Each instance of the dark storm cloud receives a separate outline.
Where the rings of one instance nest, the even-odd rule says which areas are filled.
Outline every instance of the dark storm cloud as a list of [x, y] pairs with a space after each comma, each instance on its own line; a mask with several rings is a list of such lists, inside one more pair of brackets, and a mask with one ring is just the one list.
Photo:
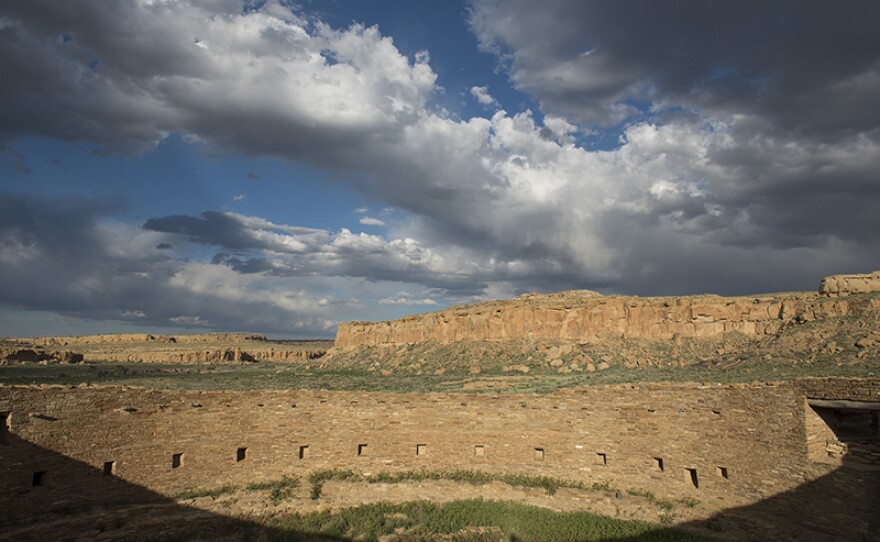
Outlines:
[[373, 281], [392, 281], [418, 284], [444, 290], [447, 295], [478, 295], [486, 286], [481, 277], [490, 273], [459, 269], [460, 262], [450, 260], [411, 240], [387, 239], [380, 236], [341, 230], [337, 233], [272, 223], [263, 219], [226, 212], [206, 211], [199, 217], [181, 215], [149, 219], [143, 226], [145, 230], [183, 235], [193, 243], [222, 248], [210, 261], [215, 265], [224, 265], [242, 274], [262, 274], [282, 277], [315, 276], [357, 277]]
[[237, 214], [214, 211], [206, 211], [199, 217], [180, 215], [148, 219], [142, 227], [146, 230], [184, 235], [195, 243], [219, 246], [230, 250], [263, 249], [284, 251], [297, 248], [283, 243], [284, 239], [295, 240], [298, 248], [304, 242], [312, 242], [316, 236], [322, 238], [327, 236], [326, 232], [314, 229], [285, 227], [279, 231], [270, 223], [261, 220], [256, 223], [248, 223], [247, 218]]
[[158, 248], [168, 243], [155, 243], [160, 235], [118, 225], [103, 225], [101, 219], [117, 209], [116, 203], [79, 198], [40, 198], [0, 192], [0, 301], [5, 305], [31, 310], [50, 311], [86, 319], [125, 321], [145, 326], [164, 326], [197, 325], [219, 330], [255, 329], [285, 333], [325, 336], [330, 332], [326, 320], [315, 307], [317, 301], [284, 299], [288, 292], [271, 290], [269, 285], [249, 283], [246, 293], [233, 279], [217, 275], [208, 267], [175, 260]]
[[768, 120], [775, 129], [829, 139], [843, 134], [873, 131], [880, 123], [880, 34], [877, 30], [880, 4], [871, 0], [846, 0], [839, 2], [809, 0], [794, 2], [758, 0], [711, 2], [697, 0], [651, 1], [552, 0], [537, 3], [526, 0], [473, 0], [471, 21], [484, 46], [507, 55], [513, 82], [539, 100], [544, 110], [587, 124], [614, 122], [636, 115], [635, 101], [646, 101], [663, 107], [681, 104], [731, 114], [753, 114]]

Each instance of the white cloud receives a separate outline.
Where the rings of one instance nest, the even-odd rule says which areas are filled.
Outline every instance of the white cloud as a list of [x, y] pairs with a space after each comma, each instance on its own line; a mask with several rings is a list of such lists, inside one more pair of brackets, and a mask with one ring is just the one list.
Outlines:
[[383, 226], [387, 225], [381, 220], [371, 217], [364, 217], [359, 220], [359, 223], [363, 225], [379, 226]]
[[439, 304], [434, 300], [429, 298], [419, 299], [415, 299], [401, 295], [395, 298], [390, 297], [379, 299], [378, 303], [381, 305], [392, 305], [415, 306], [435, 306]]
[[233, 201], [237, 201], [236, 202], [245, 200], [247, 196], [244, 194], [238, 194], [233, 197]]
[[471, 96], [472, 95], [480, 105], [487, 107], [498, 107], [498, 103], [496, 99], [489, 94], [487, 86], [475, 86], [470, 89]]
[[[315, 313], [315, 307], [337, 310], [333, 295], [277, 296], [286, 289], [323, 276], [388, 290], [369, 299], [397, 300], [400, 284], [440, 289], [440, 297], [504, 295], [522, 290], [592, 287], [639, 293], [712, 291], [739, 292], [781, 286], [810, 288], [822, 273], [873, 268], [880, 255], [874, 232], [880, 230], [880, 198], [875, 172], [880, 170], [880, 147], [873, 115], [826, 138], [783, 130], [792, 119], [849, 118], [839, 100], [779, 119], [764, 104], [736, 95], [735, 108], [699, 89], [699, 100], [640, 80], [641, 60], [609, 65], [600, 46], [584, 57], [582, 47], [552, 47], [581, 39], [583, 18], [554, 16], [591, 7], [559, 0], [546, 21], [524, 17], [480, 19], [486, 7], [527, 13], [535, 2], [475, 3], [476, 29], [485, 46], [509, 57], [512, 81], [542, 104], [543, 117], [528, 111], [464, 119], [432, 109], [430, 99], [439, 88], [426, 53], [407, 58], [375, 26], [334, 29], [272, 3], [244, 14], [237, 4], [168, 1], [149, 8], [126, 3], [98, 7], [94, 2], [70, 0], [62, 6], [13, 3], [1, 9], [14, 24], [0, 36], [0, 61], [8, 67], [0, 134], [11, 139], [29, 133], [96, 142], [114, 151], [145, 152], [171, 133], [248, 154], [279, 157], [354, 175], [371, 196], [399, 212], [387, 237], [342, 230], [335, 232], [276, 223], [257, 217], [211, 211], [199, 217], [167, 217], [146, 221], [154, 247], [161, 235], [179, 234], [199, 244], [219, 247], [215, 265], [163, 261], [143, 266], [156, 285], [171, 286], [205, 300], [205, 315], [238, 304], [266, 309], [274, 326], [295, 314], [315, 326], [340, 312]], [[45, 261], [48, 243], [36, 243], [20, 225], [0, 236], [0, 258], [19, 253], [34, 261]], [[590, 124], [620, 122], [621, 140], [598, 151], [576, 144], [581, 136], [596, 135]], [[81, 37], [72, 44], [60, 44], [42, 22], [53, 13]], [[92, 292], [116, 272], [110, 266], [79, 276], [75, 291]], [[846, 87], [873, 89], [874, 78], [828, 80]], [[473, 87], [470, 94], [484, 106], [495, 103], [486, 87]], [[655, 108], [645, 116], [627, 98], [649, 98]], [[130, 21], [126, 36], [111, 31], [118, 20]], [[560, 30], [554, 34], [533, 31], [545, 23]], [[100, 71], [86, 69], [92, 58], [102, 58]], [[9, 50], [28, 49], [28, 59], [10, 56]], [[124, 253], [118, 261], [139, 261], [136, 254]], [[662, 67], [675, 64], [664, 55]]]

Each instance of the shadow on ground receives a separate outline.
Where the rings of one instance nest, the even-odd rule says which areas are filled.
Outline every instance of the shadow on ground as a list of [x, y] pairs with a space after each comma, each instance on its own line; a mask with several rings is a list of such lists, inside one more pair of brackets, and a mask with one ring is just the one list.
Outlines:
[[[0, 541], [88, 540], [273, 541], [344, 541], [348, 538], [320, 536], [277, 529], [254, 521], [227, 517], [183, 505], [170, 498], [113, 476], [113, 465], [97, 468], [20, 439], [12, 434], [5, 434], [0, 450]], [[682, 527], [701, 533], [716, 533], [729, 540], [865, 541], [880, 542], [880, 465], [846, 461], [841, 467], [818, 479], [752, 505], [726, 510], [707, 520], [691, 522]], [[624, 542], [646, 542], [678, 539], [680, 533], [662, 528], [642, 536], [604, 539]], [[519, 542], [531, 542], [525, 539], [510, 537]]]

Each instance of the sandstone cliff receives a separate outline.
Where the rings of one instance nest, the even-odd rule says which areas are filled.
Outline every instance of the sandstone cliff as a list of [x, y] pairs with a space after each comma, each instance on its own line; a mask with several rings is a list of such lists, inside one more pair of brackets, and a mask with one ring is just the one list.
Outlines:
[[443, 343], [464, 340], [501, 341], [515, 339], [529, 339], [592, 342], [611, 338], [665, 340], [681, 337], [713, 337], [729, 332], [737, 332], [750, 337], [773, 335], [788, 323], [857, 315], [880, 310], [880, 298], [873, 296], [851, 296], [850, 294], [880, 291], [880, 274], [857, 276], [834, 276], [823, 279], [823, 293], [791, 293], [751, 297], [722, 297], [713, 295], [649, 298], [629, 296], [604, 296], [588, 291], [576, 291], [545, 295], [528, 293], [515, 299], [454, 307], [431, 313], [411, 316], [396, 321], [340, 323], [335, 346], [343, 349], [371, 345], [407, 344], [431, 340]]
[[880, 291], [880, 271], [875, 271], [866, 275], [834, 275], [824, 278], [820, 283], [819, 293], [827, 297], [835, 297]]
[[78, 336], [58, 336], [38, 337], [26, 339], [11, 339], [13, 340], [24, 341], [45, 346], [64, 345], [83, 345], [117, 343], [180, 343], [184, 344], [197, 343], [204, 343], [227, 344], [245, 341], [250, 342], [267, 342], [266, 336], [261, 334], [232, 333], [187, 334], [169, 335], [138, 333], [137, 334], [121, 333]]
[[332, 345], [332, 341], [269, 341], [265, 335], [238, 333], [218, 333], [214, 334], [172, 335], [144, 334], [113, 334], [82, 336], [59, 336], [5, 339], [3, 349], [0, 349], [0, 361], [5, 360], [10, 363], [23, 361], [52, 362], [135, 362], [192, 364], [199, 363], [240, 363], [260, 361], [291, 363], [305, 363], [323, 356]]

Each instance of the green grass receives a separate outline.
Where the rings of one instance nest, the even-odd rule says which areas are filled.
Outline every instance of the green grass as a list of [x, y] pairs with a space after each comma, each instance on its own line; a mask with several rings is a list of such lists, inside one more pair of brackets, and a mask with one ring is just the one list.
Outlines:
[[[634, 496], [642, 497], [653, 503], [659, 508], [668, 512], [674, 508], [675, 503], [671, 501], [663, 499], [658, 499], [654, 493], [648, 490], [633, 488], [627, 489], [627, 493]], [[687, 507], [694, 508], [699, 502], [694, 499], [690, 499], [695, 502]], [[684, 505], [684, 501], [680, 501]]]
[[[336, 512], [320, 512], [292, 515], [270, 521], [270, 526], [279, 531], [279, 539], [283, 539], [283, 532], [332, 537], [339, 539], [373, 541], [396, 532], [401, 534], [399, 540], [430, 540], [435, 536], [459, 533], [470, 527], [496, 528], [508, 540], [536, 542], [584, 542], [617, 539], [626, 539], [632, 542], [698, 542], [710, 539], [674, 529], [662, 528], [644, 522], [623, 520], [599, 516], [586, 512], [558, 512], [522, 504], [474, 499], [438, 504], [426, 502], [414, 502], [395, 505], [383, 503], [365, 505]], [[470, 539], [463, 533], [457, 540], [482, 540], [475, 535]]]
[[309, 474], [310, 496], [314, 501], [319, 498], [325, 482], [331, 480], [347, 480], [360, 481], [368, 483], [397, 483], [405, 481], [447, 480], [475, 485], [483, 485], [493, 482], [501, 482], [511, 486], [520, 487], [540, 488], [545, 490], [548, 495], [554, 495], [559, 488], [591, 489], [612, 492], [616, 490], [607, 483], [599, 485], [586, 486], [583, 482], [559, 479], [545, 476], [531, 476], [519, 474], [499, 473], [491, 473], [479, 471], [462, 470], [446, 471], [404, 471], [390, 473], [386, 472], [369, 475], [361, 475], [349, 470], [321, 470]]
[[246, 489], [251, 491], [270, 490], [269, 498], [273, 505], [277, 505], [282, 501], [288, 498], [293, 494], [293, 490], [300, 486], [300, 480], [296, 477], [285, 476], [280, 479], [266, 482], [254, 483], [247, 485]]
[[293, 494], [293, 490], [300, 486], [300, 479], [296, 477], [285, 476], [279, 479], [265, 482], [258, 482], [249, 484], [243, 487], [232, 485], [227, 485], [215, 488], [195, 489], [191, 489], [180, 492], [172, 496], [177, 500], [186, 500], [205, 497], [209, 497], [216, 498], [223, 495], [232, 494], [240, 490], [251, 491], [259, 491], [270, 490], [269, 499], [275, 505], [288, 498]]
[[[88, 363], [80, 365], [51, 365], [47, 366], [17, 365], [0, 366], [0, 385], [29, 385], [50, 384], [69, 385], [88, 384], [140, 386], [158, 389], [224, 390], [293, 389], [390, 392], [398, 393], [462, 391], [463, 386], [474, 383], [496, 380], [498, 375], [448, 372], [442, 376], [402, 374], [383, 377], [359, 370], [307, 371], [289, 364], [275, 363], [259, 363], [244, 365], [196, 365], [121, 363]], [[707, 382], [736, 383], [757, 381], [786, 380], [809, 376], [843, 376], [862, 377], [879, 375], [875, 365], [837, 365], [832, 360], [808, 364], [765, 363], [758, 360], [727, 369], [699, 367], [632, 367], [613, 366], [604, 371], [563, 375], [552, 374], [506, 375], [500, 388], [465, 390], [469, 393], [548, 393], [564, 388], [644, 382]]]
[[185, 490], [174, 495], [173, 498], [177, 500], [186, 500], [204, 497], [210, 497], [215, 498], [227, 494], [233, 493], [239, 490], [239, 486], [229, 485], [218, 487], [219, 488], [201, 489], [193, 489]]

